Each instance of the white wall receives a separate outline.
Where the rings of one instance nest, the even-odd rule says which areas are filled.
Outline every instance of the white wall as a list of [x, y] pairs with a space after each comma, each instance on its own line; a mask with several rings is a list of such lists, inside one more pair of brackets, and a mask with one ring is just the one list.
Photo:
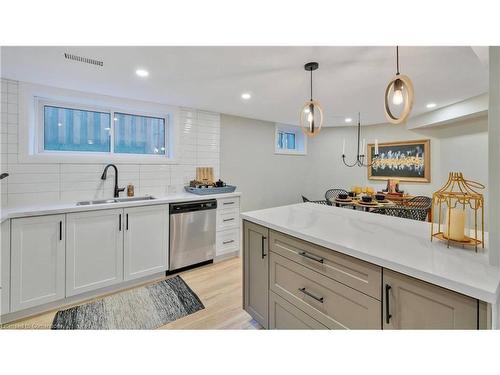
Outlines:
[[[1, 79], [1, 133], [2, 137], [1, 152], [1, 172], [9, 172], [10, 176], [2, 181], [2, 207], [15, 208], [25, 206], [75, 202], [81, 200], [107, 198], [113, 196], [113, 171], [105, 182], [99, 179], [105, 164], [84, 164], [46, 163], [28, 164], [19, 162], [18, 153], [19, 148], [18, 137], [20, 127], [28, 125], [20, 122], [18, 94], [18, 82]], [[135, 184], [135, 195], [149, 194], [158, 196], [181, 191], [186, 183], [195, 178], [195, 166], [214, 166], [214, 173], [218, 177], [220, 152], [219, 144], [220, 134], [220, 117], [217, 113], [181, 108], [179, 112], [180, 127], [180, 138], [177, 152], [178, 160], [176, 164], [116, 164], [119, 170], [119, 185], [122, 187], [129, 183]]]
[[251, 119], [221, 114], [221, 178], [229, 183], [237, 185], [239, 191], [243, 192], [241, 203], [242, 211], [252, 210], [289, 204], [298, 202], [306, 184], [306, 174], [312, 166], [310, 156], [284, 155], [275, 154], [274, 140], [275, 136], [275, 123]]

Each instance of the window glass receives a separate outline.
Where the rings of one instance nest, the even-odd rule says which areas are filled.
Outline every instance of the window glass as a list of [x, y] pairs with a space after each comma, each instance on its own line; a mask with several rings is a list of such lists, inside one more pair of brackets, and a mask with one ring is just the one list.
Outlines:
[[114, 113], [114, 153], [145, 154], [166, 155], [165, 118], [160, 118], [119, 113]]
[[110, 152], [110, 113], [75, 109], [52, 106], [44, 106], [44, 150], [55, 151], [69, 151], [106, 152]]
[[295, 143], [295, 133], [282, 132], [278, 132], [278, 148], [283, 149], [287, 149], [292, 150], [296, 148]]

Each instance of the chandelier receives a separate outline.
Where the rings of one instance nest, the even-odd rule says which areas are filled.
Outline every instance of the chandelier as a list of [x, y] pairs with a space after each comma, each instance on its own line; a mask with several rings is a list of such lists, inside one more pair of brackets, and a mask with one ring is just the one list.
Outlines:
[[358, 113], [357, 136], [357, 152], [355, 160], [353, 163], [348, 163], [346, 160], [345, 149], [346, 151], [346, 142], [345, 138], [343, 141], [342, 156], [342, 160], [345, 166], [350, 167], [356, 167], [354, 166], [363, 167], [371, 167], [379, 158], [378, 140], [375, 138], [375, 143], [374, 154], [370, 163], [365, 163], [365, 150], [366, 148], [365, 139], [361, 139], [361, 134], [360, 113]]

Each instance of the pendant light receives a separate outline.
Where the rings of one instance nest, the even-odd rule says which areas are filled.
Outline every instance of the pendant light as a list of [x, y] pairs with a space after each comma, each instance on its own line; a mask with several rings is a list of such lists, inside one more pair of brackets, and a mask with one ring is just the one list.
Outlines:
[[320, 132], [323, 122], [323, 111], [318, 101], [313, 99], [313, 93], [312, 72], [320, 67], [317, 62], [310, 62], [304, 65], [304, 69], [310, 72], [310, 100], [306, 101], [300, 112], [300, 125], [303, 131], [307, 136], [311, 137], [315, 136]]
[[[385, 91], [385, 114], [388, 121], [394, 124], [399, 124], [405, 121], [409, 116], [412, 109], [414, 98], [414, 91], [412, 82], [408, 76], [399, 74], [399, 48], [397, 45], [396, 50], [396, 63], [397, 73], [390, 81]], [[390, 103], [395, 106], [403, 106], [399, 117], [392, 113], [390, 107]]]

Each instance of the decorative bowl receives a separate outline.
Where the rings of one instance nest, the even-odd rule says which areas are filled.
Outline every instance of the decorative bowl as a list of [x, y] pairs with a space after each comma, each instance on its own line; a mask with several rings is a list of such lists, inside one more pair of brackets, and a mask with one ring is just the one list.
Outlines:
[[368, 203], [372, 202], [372, 197], [370, 196], [362, 196], [362, 198], [361, 198], [364, 203]]

